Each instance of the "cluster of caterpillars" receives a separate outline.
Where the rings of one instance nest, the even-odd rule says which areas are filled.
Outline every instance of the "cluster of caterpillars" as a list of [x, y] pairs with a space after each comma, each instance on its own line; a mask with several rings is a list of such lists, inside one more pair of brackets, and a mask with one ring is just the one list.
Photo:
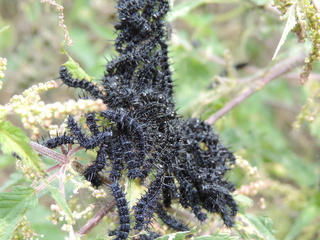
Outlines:
[[[189, 228], [166, 212], [173, 202], [180, 203], [182, 207], [191, 210], [197, 219], [204, 221], [207, 217], [205, 211], [220, 214], [226, 226], [231, 227], [234, 223], [232, 218], [237, 212], [237, 205], [230, 193], [234, 190], [234, 185], [224, 179], [225, 173], [235, 161], [234, 155], [222, 144], [210, 126], [198, 119], [184, 119], [177, 115], [173, 98], [173, 82], [169, 64], [166, 24], [164, 18], [169, 9], [169, 0], [118, 0], [117, 8], [119, 20], [115, 25], [117, 36], [114, 46], [119, 55], [107, 64], [105, 73], [100, 87], [84, 79], [73, 78], [64, 65], [60, 70], [60, 78], [67, 86], [82, 89], [91, 99], [102, 99], [108, 109], [101, 112], [91, 112], [85, 116], [86, 129], [71, 116], [67, 120], [68, 133], [43, 143], [46, 147], [54, 148], [64, 144], [77, 144], [84, 148], [96, 150], [96, 158], [84, 172], [84, 177], [96, 187], [103, 184], [100, 174], [105, 175], [112, 182], [109, 186], [115, 199], [119, 217], [119, 228], [109, 233], [117, 240], [127, 239], [131, 230], [150, 230], [150, 225], [157, 216], [172, 229], [185, 232]], [[150, 183], [147, 190], [130, 211], [121, 183], [124, 178], [143, 180], [147, 178]], [[140, 239], [155, 239], [159, 234], [151, 233], [140, 235]]]

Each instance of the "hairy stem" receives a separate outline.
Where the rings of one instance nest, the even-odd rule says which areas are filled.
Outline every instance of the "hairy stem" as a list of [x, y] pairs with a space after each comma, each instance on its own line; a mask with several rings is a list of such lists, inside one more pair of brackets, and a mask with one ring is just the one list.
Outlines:
[[47, 157], [59, 162], [62, 164], [69, 162], [69, 161], [68, 157], [64, 155], [46, 147], [42, 145], [32, 141], [30, 141], [29, 144], [36, 152]]
[[298, 56], [287, 59], [277, 64], [273, 67], [269, 69], [265, 76], [261, 79], [252, 84], [249, 89], [236, 97], [229, 102], [223, 107], [208, 118], [205, 122], [211, 125], [215, 123], [219, 119], [239, 104], [256, 92], [262, 89], [273, 80], [282, 75], [290, 71], [296, 67], [304, 64], [305, 55], [298, 55]]
[[88, 233], [92, 228], [98, 224], [107, 213], [114, 209], [116, 203], [117, 202], [113, 201], [107, 206], [107, 205], [100, 209], [100, 211], [94, 216], [82, 227], [81, 228], [77, 233], [77, 235], [84, 235]]

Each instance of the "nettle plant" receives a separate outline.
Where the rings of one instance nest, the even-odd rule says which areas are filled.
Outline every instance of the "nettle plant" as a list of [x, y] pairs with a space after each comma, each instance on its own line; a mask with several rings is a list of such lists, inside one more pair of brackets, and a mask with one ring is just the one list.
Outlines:
[[[56, 148], [63, 145], [77, 145], [87, 150], [94, 150], [96, 156], [91, 165], [84, 170], [83, 175], [96, 189], [103, 184], [102, 174], [111, 181], [108, 185], [115, 200], [120, 226], [108, 234], [118, 240], [127, 239], [132, 229], [137, 231], [148, 230], [156, 215], [171, 228], [178, 231], [185, 231], [190, 229], [164, 210], [171, 207], [173, 201], [177, 201], [185, 208], [189, 208], [199, 221], [205, 221], [208, 215], [200, 210], [219, 213], [227, 226], [231, 227], [235, 224], [232, 218], [236, 215], [238, 207], [230, 192], [234, 190], [234, 185], [224, 179], [225, 173], [235, 161], [235, 156], [220, 143], [217, 135], [213, 133], [211, 127], [198, 119], [185, 120], [177, 115], [173, 98], [173, 83], [169, 63], [166, 25], [164, 18], [169, 9], [169, 1], [119, 1], [117, 6], [119, 21], [114, 25], [118, 35], [115, 41], [115, 47], [119, 55], [107, 64], [105, 74], [99, 86], [87, 80], [74, 78], [64, 65], [60, 70], [60, 78], [68, 87], [81, 88], [84, 92], [84, 98], [101, 99], [107, 107], [106, 111], [90, 112], [84, 116], [86, 127], [70, 115], [66, 122], [66, 134], [44, 141], [42, 145], [49, 148]], [[133, 181], [137, 179], [141, 182], [147, 182], [147, 189], [131, 208], [121, 185], [123, 181]], [[160, 235], [152, 233], [148, 235], [141, 235], [140, 239], [152, 239]]]
[[[137, 239], [154, 239], [162, 235], [152, 231], [152, 223], [159, 218], [170, 228], [177, 231], [190, 231], [189, 227], [175, 218], [168, 210], [176, 203], [192, 212], [199, 221], [207, 220], [207, 212], [218, 213], [227, 227], [235, 226], [233, 218], [237, 213], [238, 207], [231, 193], [234, 189], [234, 185], [225, 179], [225, 174], [235, 162], [235, 157], [220, 141], [209, 125], [198, 119], [184, 119], [177, 114], [173, 98], [173, 81], [169, 63], [167, 38], [169, 33], [164, 19], [169, 9], [169, 1], [120, 0], [117, 5], [119, 21], [114, 25], [118, 36], [115, 41], [115, 46], [118, 56], [107, 64], [105, 74], [99, 85], [79, 76], [79, 70], [69, 67], [75, 65], [71, 60], [60, 68], [60, 78], [66, 86], [83, 89], [83, 93], [77, 101], [78, 108], [71, 108], [85, 110], [84, 115], [59, 110], [64, 106], [49, 107], [40, 103], [39, 92], [57, 86], [53, 81], [40, 87], [33, 87], [21, 96], [14, 97], [10, 103], [18, 114], [22, 114], [25, 127], [30, 128], [37, 119], [32, 115], [33, 111], [25, 111], [23, 102], [27, 101], [33, 104], [43, 105], [46, 109], [41, 114], [51, 119], [53, 113], [69, 113], [63, 129], [58, 135], [38, 144], [31, 141], [30, 145], [39, 153], [59, 161], [58, 165], [51, 167], [46, 172], [60, 169], [49, 177], [44, 172], [44, 167], [34, 159], [30, 165], [37, 168], [38, 174], [19, 161], [34, 158], [20, 151], [10, 150], [18, 159], [19, 167], [31, 178], [38, 178], [42, 183], [35, 188], [38, 192], [47, 187], [52, 193], [59, 206], [51, 208], [64, 216], [67, 222], [63, 229], [69, 229], [70, 239], [85, 234], [86, 230], [80, 229], [76, 235], [70, 228], [76, 218], [66, 203], [64, 188], [66, 178], [67, 164], [71, 163], [70, 158], [80, 149], [90, 150], [95, 157], [88, 167], [72, 164], [96, 190], [103, 185], [110, 190], [114, 200], [106, 204], [116, 207], [119, 226], [108, 234], [118, 240], [127, 239], [130, 233]], [[129, 201], [127, 196], [133, 193], [124, 192], [124, 185], [131, 185], [135, 183], [147, 189], [137, 198]], [[60, 190], [56, 189], [49, 183], [59, 176]], [[32, 193], [32, 189], [19, 187], [15, 191]], [[62, 149], [62, 155], [51, 150], [58, 147]], [[82, 108], [79, 99], [84, 99]], [[35, 135], [39, 134], [37, 130], [33, 129]], [[23, 206], [25, 210], [31, 206]], [[42, 112], [38, 107], [36, 111]]]
[[[79, 239], [88, 235], [98, 223], [108, 230], [108, 236], [99, 234], [98, 238], [111, 239], [198, 239], [274, 239], [269, 218], [260, 218], [246, 214], [245, 208], [251, 205], [251, 200], [239, 194], [257, 191], [260, 186], [254, 185], [239, 189], [236, 196], [232, 193], [235, 189], [234, 184], [228, 180], [226, 174], [236, 163], [249, 175], [257, 179], [257, 170], [249, 165], [247, 161], [235, 156], [220, 140], [209, 124], [197, 118], [185, 119], [177, 113], [174, 98], [174, 85], [168, 57], [168, 39], [170, 39], [170, 25], [164, 20], [171, 6], [168, 0], [119, 0], [117, 4], [118, 20], [114, 26], [117, 36], [114, 43], [117, 56], [107, 63], [104, 75], [98, 85], [71, 59], [61, 67], [59, 80], [37, 85], [26, 90], [22, 95], [14, 96], [9, 103], [0, 107], [0, 141], [3, 152], [14, 155], [17, 159], [17, 166], [28, 180], [29, 185], [14, 186], [11, 192], [0, 194], [0, 236], [4, 239], [20, 239], [41, 238], [30, 226], [26, 213], [37, 205], [42, 192], [49, 191], [56, 203], [51, 205], [52, 214], [49, 218], [54, 224], [62, 223], [61, 229], [69, 234], [68, 239]], [[38, 95], [43, 91], [58, 88], [61, 82], [69, 87], [80, 89], [83, 93], [74, 100], [63, 103], [45, 104]], [[50, 132], [50, 137], [43, 136], [44, 141], [30, 142], [23, 132], [6, 120], [6, 116], [13, 113], [19, 115], [25, 128], [31, 130], [33, 139], [41, 139], [39, 126]], [[224, 228], [215, 223], [218, 228], [206, 232], [207, 236], [198, 237], [194, 222], [204, 222], [208, 225], [214, 225], [210, 213], [215, 213], [214, 218], [223, 220]], [[94, 198], [90, 204], [79, 203], [79, 191], [84, 189], [92, 193]], [[61, 26], [65, 29], [66, 41], [71, 41], [63, 21], [63, 8], [54, 1], [44, 1], [56, 6], [60, 13]], [[47, 168], [36, 153], [59, 162]], [[53, 119], [67, 119], [61, 126], [52, 125]], [[6, 60], [0, 59], [0, 70], [5, 70]], [[86, 166], [80, 162], [81, 158], [90, 159]], [[72, 185], [72, 192], [66, 190], [68, 184]], [[224, 233], [219, 233], [219, 229], [223, 229]], [[54, 182], [57, 178], [59, 187]]]

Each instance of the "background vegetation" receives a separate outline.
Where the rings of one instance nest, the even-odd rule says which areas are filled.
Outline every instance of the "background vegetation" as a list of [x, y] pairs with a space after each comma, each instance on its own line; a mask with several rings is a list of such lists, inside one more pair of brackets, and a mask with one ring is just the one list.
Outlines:
[[[176, 99], [180, 114], [186, 117], [200, 117], [205, 120], [248, 91], [252, 96], [236, 100], [240, 104], [218, 119], [211, 119], [224, 142], [238, 155], [238, 163], [228, 177], [236, 184], [241, 207], [247, 206], [238, 216], [235, 230], [222, 228], [216, 215], [205, 226], [191, 221], [190, 226], [197, 226], [198, 235], [211, 235], [212, 240], [215, 232], [220, 231], [219, 239], [243, 238], [248, 239], [320, 239], [320, 202], [319, 179], [320, 122], [318, 116], [319, 109], [320, 69], [317, 61], [306, 85], [301, 85], [299, 74], [302, 70], [304, 54], [319, 46], [320, 38], [311, 37], [303, 44], [297, 41], [302, 38], [288, 31], [292, 29], [299, 33], [298, 25], [289, 22], [291, 16], [285, 15], [284, 22], [280, 22], [280, 13], [266, 0], [233, 0], [227, 1], [211, 0], [176, 0], [168, 20], [172, 23], [171, 47], [171, 55], [176, 83]], [[114, 53], [112, 42], [115, 36], [112, 24], [116, 21], [115, 2], [110, 0], [78, 0], [62, 1], [65, 23], [74, 44], [68, 47], [64, 29], [59, 26], [59, 12], [54, 5], [28, 0], [21, 1], [1, 0], [0, 5], [0, 28], [10, 26], [0, 32], [0, 56], [8, 59], [1, 93], [0, 104], [7, 107], [13, 96], [36, 84], [58, 78], [58, 68], [69, 59], [66, 55], [60, 54], [61, 46], [91, 75], [98, 79], [102, 74], [106, 60], [111, 59]], [[106, 198], [94, 199], [90, 195], [93, 190], [88, 186], [79, 192], [76, 199], [67, 197], [76, 194], [73, 189], [83, 181], [81, 177], [76, 177], [66, 187], [66, 199], [58, 191], [58, 183], [49, 184], [34, 198], [30, 189], [20, 187], [31, 185], [34, 178], [26, 179], [26, 172], [23, 165], [16, 170], [16, 159], [9, 154], [0, 154], [0, 177], [1, 181], [0, 212], [1, 218], [7, 219], [12, 212], [6, 212], [3, 199], [10, 193], [24, 193], [23, 202], [29, 195], [28, 206], [23, 206], [19, 216], [27, 216], [16, 220], [15, 226], [20, 223], [20, 232], [16, 230], [12, 238], [29, 239], [33, 231], [46, 239], [62, 239], [66, 236], [73, 238], [72, 231], [66, 228], [67, 217], [59, 215], [59, 211], [51, 205], [57, 201], [60, 208], [67, 205], [73, 210], [83, 211], [83, 217], [74, 224], [75, 232], [95, 213], [83, 210], [92, 203], [101, 207], [106, 202]], [[41, 98], [47, 103], [66, 101], [76, 95], [71, 88], [62, 87], [41, 93]], [[110, 212], [105, 221], [85, 236], [89, 239], [107, 236], [106, 224], [117, 218]], [[6, 118], [12, 125], [23, 128], [27, 127], [18, 113], [6, 112]], [[2, 123], [0, 142], [3, 146], [9, 141], [4, 134], [6, 129]], [[285, 40], [276, 58], [272, 59], [281, 37]], [[290, 72], [277, 77], [269, 76], [280, 71], [277, 65]], [[6, 236], [5, 225], [0, 221], [0, 236]], [[47, 158], [43, 160], [47, 168], [55, 163]], [[305, 35], [312, 34], [310, 26], [305, 26]], [[320, 13], [313, 8], [318, 26]], [[62, 124], [63, 118], [53, 120], [53, 124]], [[84, 153], [77, 158], [87, 164]], [[287, 1], [279, 1], [280, 10], [285, 14], [282, 4]], [[24, 130], [30, 138], [34, 132]], [[299, 1], [293, 1], [286, 6], [293, 6]], [[42, 129], [42, 136], [46, 137], [47, 132]], [[175, 239], [183, 239], [182, 234]], [[306, 9], [297, 9], [303, 13]], [[170, 233], [164, 229], [162, 233]], [[52, 225], [55, 220], [58, 225]], [[61, 212], [68, 212], [67, 208]], [[38, 170], [43, 168], [37, 165]]]

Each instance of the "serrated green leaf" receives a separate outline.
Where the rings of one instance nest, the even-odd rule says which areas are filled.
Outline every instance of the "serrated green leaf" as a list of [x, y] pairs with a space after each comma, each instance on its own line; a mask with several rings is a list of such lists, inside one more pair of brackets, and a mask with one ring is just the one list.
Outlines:
[[228, 238], [215, 238], [215, 236], [200, 236], [202, 237], [197, 237], [193, 239], [196, 240], [218, 240], [216, 239], [221, 240], [225, 240]]
[[270, 218], [266, 217], [261, 217], [248, 214], [247, 213], [247, 217], [255, 228], [256, 228], [259, 234], [260, 235], [264, 237], [264, 239], [271, 240], [276, 239], [273, 233], [272, 224], [272, 222]]
[[47, 183], [48, 184], [46, 184], [56, 202], [65, 213], [72, 219], [73, 219], [72, 213], [66, 200], [62, 195], [60, 190], [58, 188], [54, 187]]
[[194, 238], [194, 240], [237, 240], [240, 238], [238, 237], [231, 237], [229, 234], [225, 233], [216, 233], [216, 234], [209, 236], [203, 236]]
[[248, 197], [247, 197], [243, 195], [238, 195], [234, 196], [234, 198], [238, 205], [240, 209], [246, 209], [252, 206], [253, 204], [253, 200]]
[[78, 63], [74, 61], [71, 57], [66, 51], [66, 50], [62, 48], [61, 51], [62, 53], [67, 55], [68, 57], [68, 61], [62, 65], [66, 66], [70, 74], [75, 78], [81, 79], [85, 79], [89, 81], [90, 81], [94, 78], [89, 75], [82, 69]]
[[129, 179], [127, 179], [125, 186], [126, 199], [127, 199], [129, 207], [129, 209], [133, 209], [132, 208], [137, 202], [145, 192], [146, 190], [147, 189], [142, 186], [141, 187], [140, 180], [138, 179], [133, 179], [135, 180]]
[[294, 4], [288, 8], [288, 10], [284, 16], [284, 19], [286, 19], [286, 24], [283, 32], [277, 47], [272, 59], [273, 60], [275, 59], [281, 47], [284, 43], [290, 31], [294, 28], [297, 23], [296, 18], [296, 4]]
[[0, 193], [0, 220], [1, 218], [0, 227], [0, 237], [2, 240], [9, 239], [16, 227], [20, 220], [28, 210], [32, 208], [36, 205], [38, 201], [35, 193], [36, 193], [34, 189], [30, 187], [24, 186], [17, 186], [13, 188], [12, 192]]
[[12, 125], [9, 121], [4, 121], [0, 123], [0, 143], [1, 149], [4, 153], [9, 154], [16, 153], [22, 160], [25, 165], [33, 169], [41, 175], [44, 175], [45, 171], [45, 167], [43, 163], [35, 151], [29, 146], [30, 139], [26, 136], [25, 132], [21, 129]]
[[188, 240], [191, 238], [187, 237], [191, 234], [194, 234], [196, 230], [196, 228], [193, 228], [192, 230], [184, 232], [179, 232], [163, 236], [160, 237], [155, 240], [187, 240], [188, 238]]
[[236, 228], [235, 228], [241, 237], [245, 239], [267, 240], [274, 240], [276, 239], [274, 235], [273, 225], [271, 219], [267, 217], [262, 217], [256, 216], [249, 214], [244, 214], [238, 213], [236, 217], [240, 220], [236, 222]]

